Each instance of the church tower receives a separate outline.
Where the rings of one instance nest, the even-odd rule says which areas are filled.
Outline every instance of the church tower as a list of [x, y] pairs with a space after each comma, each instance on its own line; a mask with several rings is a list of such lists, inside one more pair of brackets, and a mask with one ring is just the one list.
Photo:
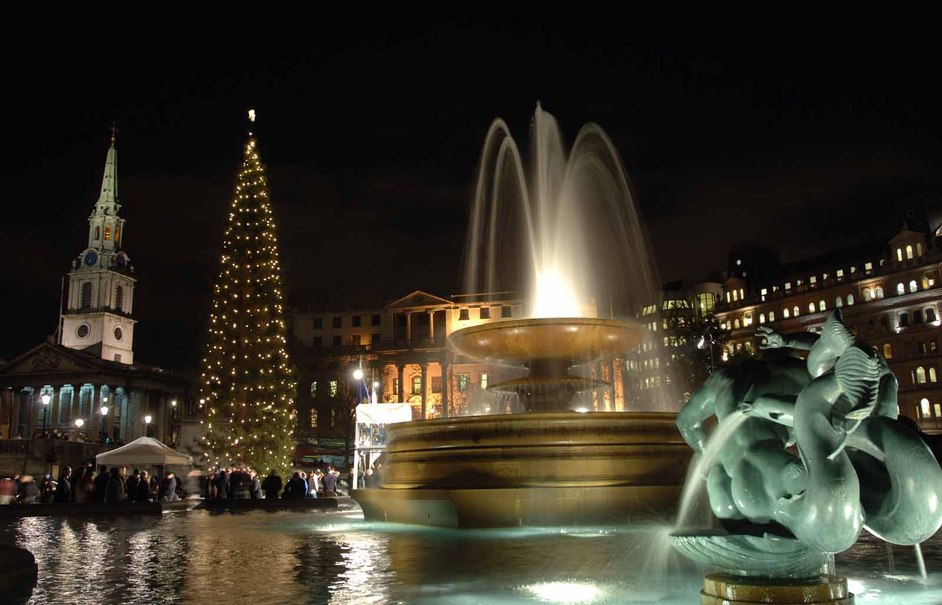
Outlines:
[[68, 294], [61, 320], [60, 344], [69, 348], [85, 350], [107, 360], [128, 364], [133, 363], [133, 332], [135, 321], [132, 317], [134, 284], [133, 269], [128, 257], [123, 251], [124, 219], [119, 216], [115, 136], [113, 130], [110, 147], [107, 153], [100, 195], [90, 216], [87, 247], [73, 262], [73, 268], [68, 274]]

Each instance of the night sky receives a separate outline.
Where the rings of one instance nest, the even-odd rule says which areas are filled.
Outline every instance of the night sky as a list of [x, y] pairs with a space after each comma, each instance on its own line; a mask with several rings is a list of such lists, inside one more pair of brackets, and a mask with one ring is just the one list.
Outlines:
[[196, 370], [229, 202], [246, 132], [245, 110], [257, 109], [260, 152], [269, 169], [289, 305], [322, 309], [377, 305], [420, 288], [443, 296], [458, 292], [471, 184], [485, 134], [495, 116], [505, 118], [524, 150], [535, 103], [556, 116], [569, 143], [585, 121], [603, 126], [621, 153], [654, 243], [662, 281], [696, 281], [724, 268], [729, 246], [746, 239], [775, 245], [787, 261], [894, 233], [893, 201], [908, 194], [942, 192], [942, 101], [935, 36], [836, 38], [829, 34], [724, 36], [657, 44], [630, 43], [632, 28], [599, 17], [550, 21], [499, 15], [484, 21], [445, 17], [418, 21], [377, 13], [365, 24], [354, 14], [303, 22], [302, 31], [283, 34], [293, 46], [244, 45], [247, 35], [176, 29], [149, 34], [118, 28], [111, 36], [49, 31], [62, 51], [53, 60], [41, 53], [20, 52], [5, 67], [3, 156], [0, 171], [4, 203], [2, 236], [6, 253], [0, 284], [4, 322], [0, 358], [9, 359], [39, 343], [56, 329], [60, 280], [86, 245], [88, 217], [98, 193], [112, 119], [118, 124], [119, 192], [126, 224], [125, 248], [137, 270], [135, 356], [142, 362]]

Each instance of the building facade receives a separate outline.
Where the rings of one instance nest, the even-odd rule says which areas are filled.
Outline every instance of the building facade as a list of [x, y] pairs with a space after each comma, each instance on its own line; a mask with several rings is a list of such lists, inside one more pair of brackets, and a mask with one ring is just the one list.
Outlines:
[[68, 288], [56, 336], [0, 366], [0, 472], [44, 472], [63, 464], [77, 464], [99, 452], [146, 434], [173, 445], [180, 445], [180, 426], [194, 411], [190, 381], [164, 369], [140, 363], [134, 358], [134, 323], [132, 315], [135, 280], [129, 258], [123, 250], [125, 221], [119, 214], [116, 149], [113, 137], [107, 154], [100, 195], [89, 218], [87, 245], [74, 261], [67, 276]]
[[942, 231], [938, 225], [930, 226], [925, 218], [910, 213], [899, 231], [888, 240], [782, 266], [775, 278], [755, 279], [762, 272], [746, 270], [748, 263], [741, 251], [734, 250], [730, 257], [729, 277], [723, 285], [722, 300], [716, 311], [717, 320], [731, 333], [723, 355], [726, 360], [738, 354], [755, 354], [760, 349], [755, 330], [762, 324], [784, 334], [805, 331], [819, 331], [828, 315], [835, 309], [841, 309], [846, 324], [858, 337], [879, 349], [899, 381], [899, 411], [917, 422], [926, 433], [942, 433], [942, 384], [940, 380], [940, 312], [942, 308], [942, 285], [939, 278], [942, 265]]

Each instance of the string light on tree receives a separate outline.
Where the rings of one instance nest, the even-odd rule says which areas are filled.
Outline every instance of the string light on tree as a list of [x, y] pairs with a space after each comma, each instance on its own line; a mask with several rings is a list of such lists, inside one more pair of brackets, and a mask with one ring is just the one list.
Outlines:
[[[286, 472], [292, 460], [295, 443], [292, 435], [295, 423], [293, 371], [285, 348], [286, 331], [282, 308], [281, 271], [279, 264], [275, 222], [269, 198], [266, 171], [260, 159], [254, 134], [250, 129], [236, 183], [224, 238], [219, 271], [214, 285], [207, 346], [202, 365], [200, 402], [204, 412], [204, 439], [211, 462], [222, 465], [245, 464], [261, 473], [275, 467]], [[256, 112], [249, 110], [250, 126], [254, 126]]]

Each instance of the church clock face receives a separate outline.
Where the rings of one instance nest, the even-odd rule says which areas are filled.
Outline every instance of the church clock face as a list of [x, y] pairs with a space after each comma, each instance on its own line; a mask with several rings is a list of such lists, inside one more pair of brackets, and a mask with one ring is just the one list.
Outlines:
[[78, 338], [83, 339], [88, 336], [90, 330], [88, 324], [81, 324], [76, 330], [76, 334]]
[[123, 337], [123, 333], [120, 327], [115, 327], [114, 330], [114, 335], [115, 339], [120, 341]]
[[98, 259], [98, 254], [94, 250], [90, 250], [84, 254], [84, 261], [85, 265], [90, 267], [95, 265]]

